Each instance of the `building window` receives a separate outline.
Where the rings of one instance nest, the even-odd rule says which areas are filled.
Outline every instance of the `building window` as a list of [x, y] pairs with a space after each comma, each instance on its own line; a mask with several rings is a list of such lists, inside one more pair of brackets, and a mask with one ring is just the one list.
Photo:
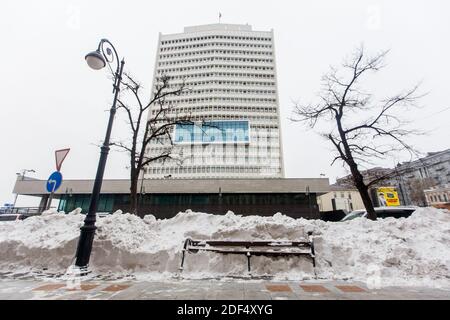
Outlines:
[[212, 121], [204, 122], [201, 124], [178, 124], [175, 128], [175, 143], [195, 143], [204, 144], [212, 142], [221, 143], [249, 143], [249, 121], [245, 120], [237, 120], [235, 121]]

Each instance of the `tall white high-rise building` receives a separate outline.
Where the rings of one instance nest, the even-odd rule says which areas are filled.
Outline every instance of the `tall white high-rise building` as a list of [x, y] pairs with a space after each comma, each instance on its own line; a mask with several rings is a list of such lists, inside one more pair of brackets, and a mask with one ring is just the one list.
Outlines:
[[[184, 82], [188, 90], [181, 95], [167, 97], [164, 103], [172, 105], [173, 116], [177, 114], [190, 115], [193, 124], [177, 125], [172, 135], [174, 146], [173, 153], [179, 155], [179, 161], [170, 160], [154, 162], [145, 169], [145, 178], [162, 178], [166, 176], [173, 178], [280, 178], [284, 175], [274, 41], [273, 31], [252, 31], [251, 25], [212, 24], [185, 28], [183, 33], [164, 35], [160, 34], [159, 38], [153, 83], [153, 91], [159, 78], [163, 76], [169, 76], [171, 84], [175, 86]], [[167, 142], [160, 143], [152, 142], [146, 152], [157, 155]], [[158, 105], [150, 109], [149, 118], [156, 112]]]

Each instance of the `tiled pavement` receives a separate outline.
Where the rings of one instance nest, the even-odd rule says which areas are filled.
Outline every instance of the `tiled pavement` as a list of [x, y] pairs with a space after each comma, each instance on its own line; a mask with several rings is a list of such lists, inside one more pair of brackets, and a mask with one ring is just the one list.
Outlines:
[[31, 280], [1, 279], [0, 284], [0, 299], [47, 299], [56, 300], [75, 299], [79, 300], [90, 299], [171, 299], [201, 300], [205, 299], [222, 300], [306, 300], [329, 299], [337, 300], [392, 299], [450, 299], [450, 289], [441, 289], [410, 287], [393, 287], [377, 289], [369, 289], [363, 283], [331, 282], [303, 282], [243, 281], [239, 280], [233, 281], [219, 281], [201, 280], [191, 281], [185, 280], [165, 282], [127, 281], [117, 282], [105, 281], [89, 282], [83, 283], [76, 288], [64, 282], [46, 282]]

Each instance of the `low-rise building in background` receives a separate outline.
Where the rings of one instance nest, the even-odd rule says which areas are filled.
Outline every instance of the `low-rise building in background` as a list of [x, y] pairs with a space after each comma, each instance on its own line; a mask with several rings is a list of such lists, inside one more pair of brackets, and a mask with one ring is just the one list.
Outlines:
[[317, 203], [321, 212], [324, 212], [341, 210], [345, 212], [350, 212], [354, 210], [364, 209], [364, 205], [357, 189], [353, 187], [340, 186], [336, 184], [330, 186], [330, 192], [326, 193], [317, 197]]
[[450, 149], [438, 152], [431, 152], [427, 154], [427, 156], [411, 162], [406, 162], [398, 165], [393, 171], [393, 173], [398, 176], [394, 179], [400, 189], [403, 190], [403, 202], [407, 205], [411, 205], [426, 206], [428, 203], [424, 191], [431, 188], [441, 187], [447, 184], [450, 184]]
[[427, 203], [429, 206], [433, 206], [437, 208], [445, 208], [450, 210], [450, 184], [445, 184], [445, 185], [434, 187], [424, 190], [424, 192], [426, 199]]
[[[376, 167], [361, 172], [366, 183], [373, 181], [377, 181], [370, 187], [376, 188], [389, 186], [395, 188], [400, 201], [400, 205], [406, 205], [425, 206], [441, 202], [437, 201], [432, 201], [426, 197], [425, 191], [434, 190], [445, 190], [445, 186], [450, 184], [450, 149], [438, 152], [429, 152], [425, 157], [412, 161], [399, 164], [394, 168], [388, 168]], [[353, 182], [351, 174], [336, 180], [336, 185], [349, 189], [353, 187]], [[441, 197], [446, 193], [444, 192]]]

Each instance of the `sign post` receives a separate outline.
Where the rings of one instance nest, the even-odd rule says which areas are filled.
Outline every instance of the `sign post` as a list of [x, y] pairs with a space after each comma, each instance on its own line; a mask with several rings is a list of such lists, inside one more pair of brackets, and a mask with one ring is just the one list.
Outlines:
[[48, 202], [48, 204], [46, 210], [50, 208], [54, 193], [60, 186], [62, 182], [62, 174], [58, 171], [54, 171], [50, 176], [47, 181], [46, 186], [47, 191], [50, 192], [50, 196]]
[[60, 172], [61, 166], [71, 148], [67, 148], [65, 149], [56, 150], [55, 153], [56, 171], [51, 174], [48, 179], [46, 185], [46, 189], [50, 194], [48, 201], [48, 202], [45, 208], [46, 210], [50, 209], [53, 198], [54, 192], [61, 186], [62, 182], [62, 175]]

